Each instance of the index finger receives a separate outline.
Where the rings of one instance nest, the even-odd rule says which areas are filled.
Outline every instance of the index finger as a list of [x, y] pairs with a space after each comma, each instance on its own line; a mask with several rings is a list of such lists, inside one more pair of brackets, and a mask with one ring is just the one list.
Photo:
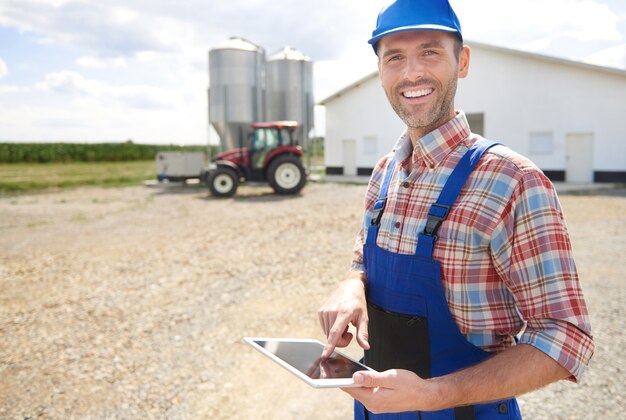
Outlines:
[[324, 349], [321, 355], [322, 360], [326, 360], [327, 359], [331, 356], [334, 351], [335, 347], [336, 347], [334, 343], [328, 342], [324, 348]]
[[338, 343], [343, 336], [348, 330], [349, 320], [341, 318], [336, 318], [334, 323], [328, 334], [327, 339], [327, 343], [322, 353], [322, 359], [326, 359], [331, 356]]

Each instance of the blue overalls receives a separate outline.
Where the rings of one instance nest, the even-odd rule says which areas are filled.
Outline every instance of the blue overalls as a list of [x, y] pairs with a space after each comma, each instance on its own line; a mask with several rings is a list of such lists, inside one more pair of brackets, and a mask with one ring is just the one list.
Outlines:
[[[364, 359], [366, 364], [378, 371], [393, 369], [406, 369], [414, 372], [423, 378], [441, 376], [475, 364], [487, 358], [490, 354], [466, 340], [458, 328], [449, 309], [442, 285], [440, 262], [432, 257], [438, 229], [447, 216], [469, 175], [483, 154], [496, 143], [484, 140], [476, 143], [462, 158], [448, 179], [437, 201], [430, 207], [425, 228], [419, 235], [415, 255], [398, 254], [380, 248], [376, 244], [380, 220], [385, 206], [388, 189], [396, 163], [391, 160], [378, 199], [374, 207], [374, 213], [363, 250], [367, 279], [368, 324], [370, 350], [366, 351]], [[368, 412], [360, 402], [355, 401], [355, 419], [522, 419], [516, 399], [447, 409], [435, 412], [414, 412], [375, 414]]]

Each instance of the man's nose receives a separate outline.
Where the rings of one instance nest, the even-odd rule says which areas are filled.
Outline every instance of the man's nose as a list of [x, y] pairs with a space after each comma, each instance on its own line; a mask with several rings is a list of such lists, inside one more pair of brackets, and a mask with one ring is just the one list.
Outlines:
[[404, 74], [405, 72], [405, 78], [409, 80], [418, 80], [423, 76], [424, 72], [424, 65], [422, 61], [417, 57], [409, 57], [406, 61], [405, 69]]

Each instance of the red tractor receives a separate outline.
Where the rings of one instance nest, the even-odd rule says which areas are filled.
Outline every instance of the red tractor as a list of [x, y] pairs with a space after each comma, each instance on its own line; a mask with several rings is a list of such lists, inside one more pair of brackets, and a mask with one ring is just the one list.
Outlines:
[[298, 194], [306, 183], [306, 174], [301, 158], [303, 151], [294, 138], [294, 132], [298, 127], [298, 123], [291, 121], [278, 121], [276, 122], [260, 122], [251, 124], [252, 130], [249, 146], [227, 151], [217, 155], [209, 166], [209, 170], [206, 175], [208, 186], [212, 195], [219, 197], [229, 197], [234, 195], [241, 181], [247, 181], [268, 182], [277, 194]]

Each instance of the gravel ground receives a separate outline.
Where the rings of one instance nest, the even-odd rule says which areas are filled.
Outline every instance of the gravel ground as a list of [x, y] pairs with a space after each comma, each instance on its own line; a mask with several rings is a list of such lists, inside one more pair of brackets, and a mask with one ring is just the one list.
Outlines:
[[[347, 271], [365, 187], [361, 185], [309, 184], [299, 197], [277, 197], [264, 187], [243, 187], [236, 199], [214, 200], [203, 189], [191, 187], [137, 187], [114, 189], [87, 188], [42, 194], [0, 198], [0, 418], [91, 418], [350, 419], [351, 399], [339, 390], [313, 390], [241, 342], [244, 335], [310, 337], [323, 339], [315, 311]], [[519, 398], [525, 418], [566, 419], [623, 418], [626, 405], [624, 381], [626, 293], [621, 264], [626, 246], [626, 190], [561, 197], [592, 319], [598, 350], [581, 385], [562, 382]], [[345, 352], [356, 356], [359, 350], [351, 346]]]

